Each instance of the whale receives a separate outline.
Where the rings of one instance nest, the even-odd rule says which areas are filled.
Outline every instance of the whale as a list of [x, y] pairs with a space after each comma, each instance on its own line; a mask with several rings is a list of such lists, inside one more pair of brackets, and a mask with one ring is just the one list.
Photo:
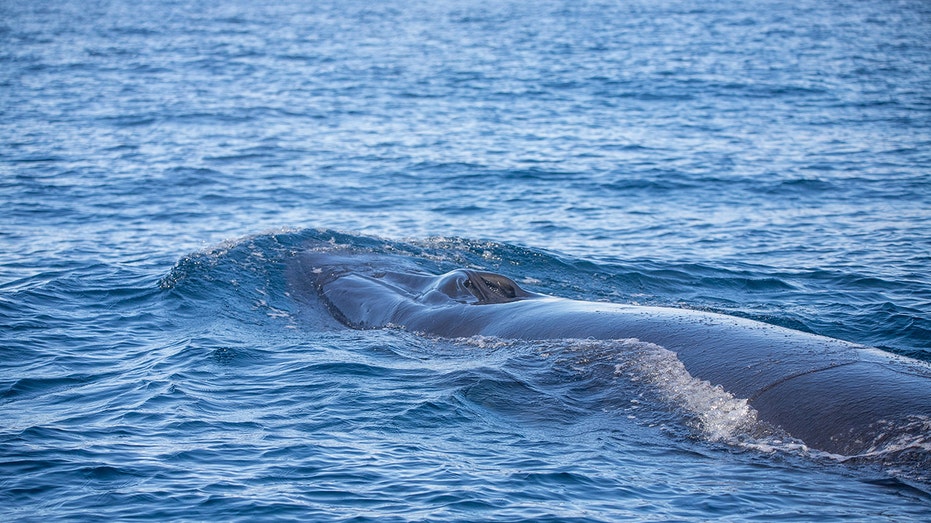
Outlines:
[[481, 336], [520, 340], [594, 339], [599, 340], [637, 339], [672, 351], [692, 377], [720, 387], [737, 398], [745, 398], [763, 422], [812, 449], [839, 456], [861, 456], [902, 447], [919, 450], [926, 461], [931, 449], [931, 367], [928, 363], [867, 346], [740, 317], [692, 309], [575, 300], [531, 292], [519, 286], [512, 278], [492, 272], [461, 267], [438, 275], [427, 272], [396, 255], [309, 250], [296, 257], [292, 272], [302, 285], [311, 288], [328, 312], [342, 325], [355, 329], [399, 328], [419, 334], [449, 338]]

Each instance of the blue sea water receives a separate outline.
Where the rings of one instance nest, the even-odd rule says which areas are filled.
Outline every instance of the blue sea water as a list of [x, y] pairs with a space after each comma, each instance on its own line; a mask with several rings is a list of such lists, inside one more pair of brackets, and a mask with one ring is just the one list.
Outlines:
[[800, 449], [717, 436], [695, 423], [696, 411], [660, 398], [637, 377], [617, 375], [614, 348], [431, 339], [400, 331], [353, 331], [342, 327], [310, 298], [292, 293], [285, 267], [310, 242], [330, 242], [407, 256], [443, 269], [466, 265], [504, 272], [534, 291], [573, 298], [714, 310], [847, 340], [931, 362], [931, 5], [923, 1], [478, 1], [0, 1], [0, 512], [6, 520], [707, 521], [927, 521], [931, 516], [928, 472], [832, 459]]

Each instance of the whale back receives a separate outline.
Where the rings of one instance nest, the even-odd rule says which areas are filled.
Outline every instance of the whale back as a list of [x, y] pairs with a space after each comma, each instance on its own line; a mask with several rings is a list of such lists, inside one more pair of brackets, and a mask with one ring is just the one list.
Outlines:
[[904, 439], [927, 444], [931, 410], [931, 369], [927, 365], [843, 341], [740, 318], [701, 311], [570, 300], [528, 292], [506, 276], [463, 268], [436, 276], [398, 263], [392, 258], [306, 256], [302, 270], [333, 317], [351, 328], [369, 329], [396, 326], [413, 332], [452, 338], [479, 336], [524, 340], [591, 339], [603, 340], [636, 339], [671, 350], [691, 375], [748, 401], [764, 420], [820, 450], [849, 456], [897, 445]]

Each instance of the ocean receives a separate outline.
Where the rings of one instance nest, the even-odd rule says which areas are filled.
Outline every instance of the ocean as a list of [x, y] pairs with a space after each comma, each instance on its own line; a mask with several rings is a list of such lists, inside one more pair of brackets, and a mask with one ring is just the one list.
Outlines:
[[870, 346], [927, 364], [931, 357], [931, 5], [925, 1], [538, 1], [108, 1], [0, 0], [0, 499], [0, 513], [8, 521], [132, 520], [161, 521], [926, 521], [931, 519], [931, 475], [902, 464], [835, 456], [738, 433], [707, 419], [719, 392], [687, 374], [661, 375], [685, 392], [673, 398], [659, 395], [644, 362], [617, 372], [626, 344], [435, 338], [400, 329], [351, 330], [338, 322], [312, 295], [296, 294], [287, 267], [310, 245], [328, 244], [405, 257], [438, 273], [461, 266], [501, 272], [534, 292], [576, 299], [714, 311]]

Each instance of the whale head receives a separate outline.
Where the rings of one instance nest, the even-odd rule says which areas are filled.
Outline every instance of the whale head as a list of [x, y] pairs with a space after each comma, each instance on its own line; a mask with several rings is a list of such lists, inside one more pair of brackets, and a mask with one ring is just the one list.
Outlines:
[[435, 302], [439, 298], [449, 299], [461, 303], [479, 305], [506, 303], [531, 297], [535, 295], [519, 287], [513, 280], [498, 274], [487, 272], [465, 269], [458, 269], [437, 277], [434, 284], [424, 295], [424, 302]]

